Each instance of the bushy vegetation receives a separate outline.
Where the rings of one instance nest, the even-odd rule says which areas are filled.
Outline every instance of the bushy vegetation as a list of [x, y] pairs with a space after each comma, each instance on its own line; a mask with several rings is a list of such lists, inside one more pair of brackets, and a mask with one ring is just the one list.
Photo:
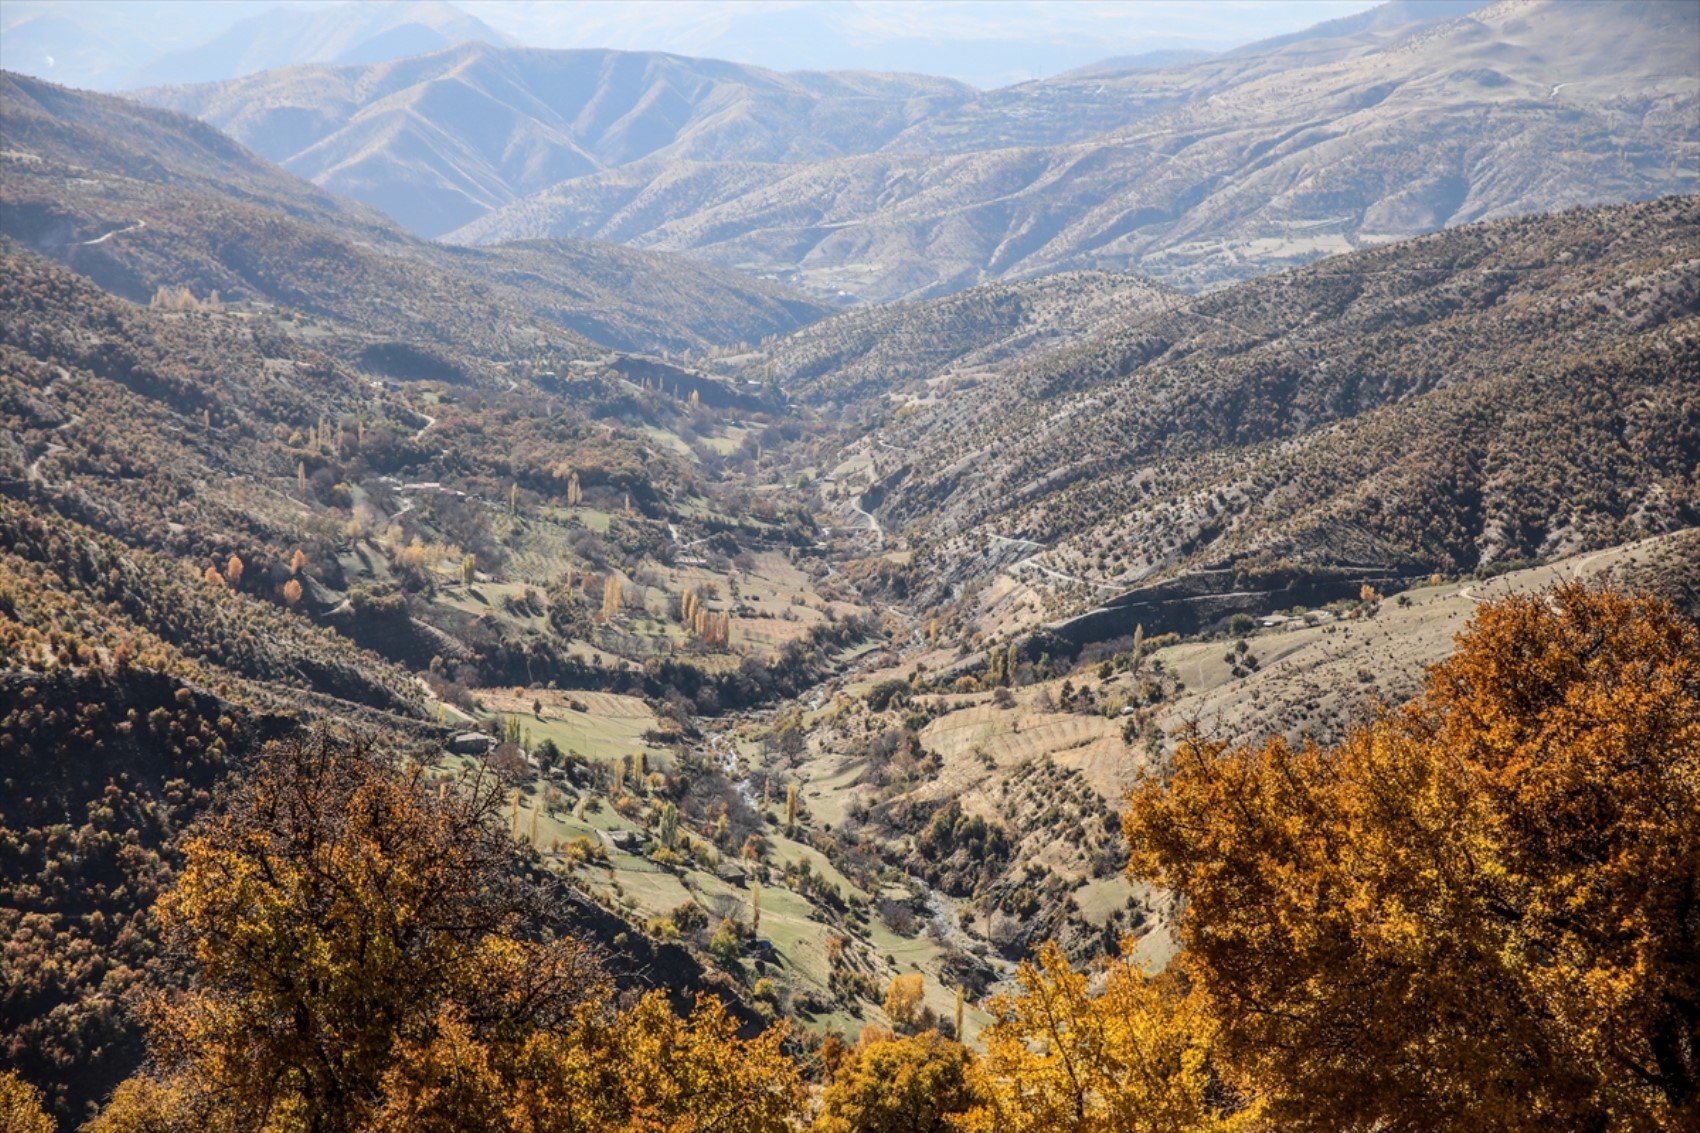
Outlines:
[[1073, 609], [1105, 594], [1089, 582], [1132, 581], [1230, 562], [1375, 566], [1406, 578], [1602, 547], [1696, 523], [1695, 288], [1689, 261], [1696, 200], [1675, 199], [1498, 222], [1368, 251], [1111, 322], [1084, 340], [1022, 353], [985, 373], [975, 388], [918, 404], [883, 420], [874, 456], [902, 452], [904, 469], [879, 509], [889, 528], [913, 527], [923, 544], [918, 573], [959, 583], [1006, 565], [1013, 549], [991, 535], [1018, 535], [1034, 543], [1016, 548], [1062, 578], [1032, 570], [1021, 576]]

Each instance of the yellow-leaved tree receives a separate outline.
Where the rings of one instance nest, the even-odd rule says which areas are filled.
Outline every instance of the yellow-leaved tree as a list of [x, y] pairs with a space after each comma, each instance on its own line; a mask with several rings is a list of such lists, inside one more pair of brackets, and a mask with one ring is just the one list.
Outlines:
[[1196, 997], [1186, 992], [1174, 976], [1148, 977], [1126, 955], [1109, 962], [1096, 995], [1086, 974], [1074, 970], [1055, 943], [1045, 944], [1034, 962], [1024, 962], [1017, 971], [1018, 991], [994, 997], [987, 1004], [994, 1021], [980, 1036], [985, 1048], [974, 1075], [984, 1101], [958, 1123], [964, 1133], [1224, 1133], [1253, 1129], [1259, 1112], [1252, 1100], [1226, 1087], [1211, 1062], [1217, 1027]]
[[1259, 1082], [1272, 1126], [1290, 1130], [1584, 1130], [1700, 1127], [1700, 629], [1664, 603], [1572, 585], [1483, 607], [1417, 701], [1354, 732], [1337, 746], [1231, 748], [1194, 739], [1179, 750], [1168, 783], [1148, 782], [1132, 796], [1125, 820], [1133, 875], [1177, 889], [1187, 900], [1181, 926], [1185, 972], [1218, 1029], [1219, 1050], [1230, 1068]]
[[94, 1130], [557, 1130], [563, 1133], [622, 1128], [723, 1129], [733, 1133], [778, 1133], [801, 1104], [796, 1070], [780, 1052], [782, 1030], [743, 1042], [717, 1001], [704, 1000], [689, 1020], [677, 1020], [658, 997], [625, 1012], [614, 1010], [609, 982], [591, 951], [568, 938], [551, 938], [547, 905], [501, 820], [506, 791], [492, 774], [444, 784], [359, 742], [317, 734], [271, 747], [221, 808], [186, 841], [182, 872], [157, 911], [168, 943], [182, 956], [188, 984], [153, 1000], [146, 1012], [154, 1071], [122, 1084]]
[[973, 1083], [973, 1056], [966, 1047], [930, 1031], [909, 1038], [870, 1028], [837, 1067], [822, 1097], [820, 1110], [813, 1127], [814, 1133], [951, 1133], [959, 1128], [958, 1119], [980, 1101]]
[[52, 1133], [56, 1125], [45, 1111], [43, 1092], [24, 1080], [13, 1070], [0, 1070], [0, 1128], [10, 1133]]

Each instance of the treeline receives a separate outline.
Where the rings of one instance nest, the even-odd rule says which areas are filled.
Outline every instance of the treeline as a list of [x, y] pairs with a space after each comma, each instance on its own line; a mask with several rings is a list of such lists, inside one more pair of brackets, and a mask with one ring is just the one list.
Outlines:
[[[184, 870], [158, 910], [184, 983], [145, 999], [151, 1063], [116, 1091], [91, 1130], [266, 1128], [574, 1130], [625, 1129], [1138, 1131], [1690, 1128], [1700, 1115], [1700, 927], [1692, 913], [1700, 881], [1700, 785], [1700, 627], [1660, 601], [1571, 586], [1486, 607], [1414, 704], [1367, 723], [1336, 746], [1230, 748], [1197, 736], [1184, 744], [1169, 775], [1136, 788], [1124, 818], [1133, 877], [1174, 887], [1185, 899], [1181, 956], [1157, 977], [1123, 957], [1082, 974], [1046, 945], [986, 1007], [993, 1019], [975, 1052], [940, 1033], [958, 1028], [918, 1010], [917, 990], [895, 980], [884, 1002], [895, 1031], [869, 1029], [853, 1045], [772, 1030], [745, 1040], [712, 998], [680, 1020], [658, 998], [615, 1004], [592, 954], [556, 934], [519, 868], [526, 853], [502, 820], [506, 790], [491, 776], [449, 782], [370, 747], [324, 735], [275, 747], [186, 844]], [[990, 835], [953, 819], [927, 835], [938, 850]], [[4, 1088], [23, 1107], [29, 1089], [13, 1079]]]

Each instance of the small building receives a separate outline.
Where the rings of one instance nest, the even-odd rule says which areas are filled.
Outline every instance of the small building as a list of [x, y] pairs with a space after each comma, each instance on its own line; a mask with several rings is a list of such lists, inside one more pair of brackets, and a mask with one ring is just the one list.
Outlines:
[[452, 754], [479, 756], [487, 755], [495, 746], [495, 740], [490, 736], [477, 732], [464, 732], [454, 736], [448, 743], [448, 749]]

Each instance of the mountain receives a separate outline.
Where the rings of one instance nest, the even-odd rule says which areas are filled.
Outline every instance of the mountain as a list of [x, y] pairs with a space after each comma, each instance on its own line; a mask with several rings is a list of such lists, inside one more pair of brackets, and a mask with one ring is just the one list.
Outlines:
[[[1020, 580], [975, 599], [1032, 616], [1075, 613], [1106, 600], [1204, 613], [1210, 593], [1233, 591], [1244, 606], [1260, 591], [1316, 585], [1340, 597], [1364, 575], [1396, 581], [1575, 553], [1700, 523], [1700, 419], [1694, 397], [1700, 363], [1700, 198], [1684, 197], [1469, 226], [1107, 319], [1088, 336], [1016, 355], [953, 384], [949, 367], [873, 391], [842, 417], [877, 424], [838, 458], [838, 490], [856, 494], [887, 532], [918, 543], [908, 592], [936, 584], [947, 594], [1008, 571]], [[813, 374], [806, 364], [775, 376], [809, 396]], [[934, 304], [906, 308], [921, 332]], [[835, 325], [832, 320], [800, 335], [805, 344]], [[781, 343], [774, 358], [810, 357]], [[901, 309], [886, 333], [902, 338]]]
[[140, 92], [145, 101], [204, 119], [290, 170], [332, 190], [377, 206], [423, 235], [439, 235], [526, 194], [575, 177], [649, 158], [689, 161], [744, 160], [785, 163], [838, 156], [878, 145], [938, 107], [970, 96], [972, 87], [926, 77], [849, 73], [783, 75], [755, 67], [655, 53], [502, 49], [483, 44], [465, 44], [433, 55], [366, 66], [297, 68], [220, 83]]
[[220, 80], [259, 70], [318, 62], [359, 63], [429, 52], [470, 40], [503, 45], [510, 40], [478, 19], [441, 0], [378, 0], [358, 3], [286, 5], [270, 0], [225, 0], [213, 5], [200, 0], [76, 0], [9, 0], [0, 16], [0, 67], [82, 88], [108, 92], [148, 85]]
[[[575, 178], [502, 208], [452, 234], [456, 240], [491, 241], [523, 236], [575, 235], [668, 250], [869, 299], [930, 295], [997, 278], [1068, 269], [1134, 270], [1190, 288], [1214, 285], [1367, 245], [1482, 219], [1678, 192], [1700, 187], [1700, 10], [1690, 5], [1508, 0], [1457, 19], [1386, 37], [1349, 20], [1342, 35], [1302, 38], [1125, 80], [1124, 122], [1089, 140], [948, 152], [916, 137], [943, 127], [923, 122], [879, 151], [780, 168], [751, 161], [684, 163], [666, 158]], [[1011, 92], [1015, 107], [1043, 105], [1046, 91], [1070, 106], [1093, 82]], [[999, 131], [959, 107], [940, 117], [980, 140]]]
[[[326, 1128], [850, 1126], [879, 1113], [889, 1127], [1101, 1124], [1163, 1096], [1181, 1125], [1412, 1129], [1477, 1127], [1513, 1112], [1558, 1128], [1675, 1127], [1697, 1095], [1681, 1032], [1696, 934], [1665, 898], [1693, 891], [1699, 686], [1700, 312], [1700, 193], [1461, 222], [1512, 204], [1651, 191], [1694, 155], [1686, 9], [1398, 3], [1256, 47], [1188, 62], [1128, 60], [998, 92], [871, 74], [783, 75], [656, 54], [554, 54], [466, 44], [399, 62], [294, 68], [251, 77], [250, 126], [358, 148], [357, 118], [397, 131], [350, 169], [450, 192], [586, 157], [574, 221], [645, 243], [655, 225], [786, 280], [903, 300], [847, 306], [669, 251], [552, 235], [485, 245], [432, 241], [180, 112], [0, 72], [0, 1034], [0, 1121], [40, 1128], [248, 1128], [272, 1118]], [[1247, 1013], [1205, 909], [1263, 889], [1294, 900], [1222, 931], [1271, 944], [1259, 968], [1322, 995]], [[1274, 271], [1299, 253], [1250, 239], [1284, 209], [1355, 209], [1336, 256]], [[1422, 218], [1426, 177], [1449, 174], [1440, 138], [1467, 155], [1457, 207]], [[1318, 1089], [1274, 1064], [1324, 1046], [1354, 1073]], [[1204, 838], [1184, 856], [1246, 882], [1189, 890], [1159, 855]], [[756, 195], [768, 228], [741, 244], [733, 204]], [[874, 217], [914, 225], [915, 243], [865, 241]], [[1103, 243], [1097, 191], [1136, 214]], [[1129, 1082], [1129, 1059], [1155, 1049], [1170, 1070]], [[806, 5], [788, 26], [819, 27], [840, 9]], [[1667, 595], [1684, 613], [1593, 587]]]
[[275, 8], [273, 0], [230, 0], [213, 6], [197, 0], [150, 0], [146, 4], [125, 0], [80, 0], [72, 5], [54, 0], [9, 0], [0, 10], [0, 69], [11, 70], [73, 86], [104, 91], [119, 90], [137, 69], [162, 53], [189, 48], [241, 20]]
[[[1377, 18], [1337, 21], [1319, 31], [1212, 58], [1196, 52], [1163, 52], [984, 93], [944, 79], [857, 72], [781, 74], [754, 67], [650, 52], [500, 50], [476, 43], [425, 58], [370, 67], [288, 70], [181, 89], [142, 91], [145, 100], [203, 118], [304, 177], [383, 209], [423, 235], [438, 235], [553, 185], [651, 158], [646, 177], [664, 162], [669, 178], [702, 162], [787, 163], [823, 160], [884, 150], [932, 155], [1077, 142], [1175, 108], [1268, 70], [1336, 59], [1455, 11], [1461, 5], [1399, 2], [1376, 8]], [[682, 208], [701, 208], [698, 198], [736, 186], [736, 172], [709, 169], [706, 182]], [[831, 16], [797, 11], [791, 21], [818, 22]], [[1201, 57], [1213, 61], [1210, 67], [1186, 66]], [[761, 168], [759, 178], [770, 182], [777, 172]]]
[[1210, 57], [1212, 52], [1193, 49], [1169, 49], [1144, 52], [1132, 55], [1112, 56], [1081, 67], [1073, 68], [1054, 77], [1058, 79], [1086, 79], [1125, 75], [1134, 72], [1162, 70], [1196, 63]]
[[6, 158], [0, 168], [1, 231], [136, 302], [146, 302], [162, 287], [188, 287], [199, 298], [216, 289], [228, 301], [272, 304], [330, 320], [347, 332], [351, 356], [388, 342], [458, 354], [457, 366], [552, 352], [568, 358], [597, 356], [608, 348], [661, 351], [730, 344], [788, 331], [824, 313], [824, 308], [770, 283], [653, 253], [573, 241], [538, 241], [511, 248], [457, 249], [420, 241], [371, 209], [334, 196], [284, 172], [196, 120], [108, 96], [85, 94], [19, 76], [0, 76]]
[[[571, 759], [629, 756], [667, 733], [637, 694], [682, 697], [615, 650], [641, 648], [647, 639], [604, 634], [593, 665], [574, 653], [569, 633], [595, 634], [584, 593], [611, 571], [658, 581], [668, 515], [677, 523], [718, 519], [676, 429], [709, 444], [726, 443], [712, 408], [650, 393], [611, 375], [584, 374], [567, 383], [474, 391], [424, 379], [399, 383], [327, 356], [323, 330], [277, 311], [210, 304], [137, 306], [0, 237], [0, 745], [8, 768], [0, 821], [11, 849], [0, 863], [0, 938], [8, 958], [0, 1025], [9, 1037], [2, 1067], [47, 1086], [68, 1129], [144, 1056], [125, 998], [168, 983], [172, 963], [147, 910], [178, 863], [183, 832], [230, 775], [251, 764], [262, 744], [317, 723], [355, 729], [437, 760], [469, 716], [430, 689], [479, 712], [464, 682], [510, 685], [537, 673], [633, 723], [611, 753], [579, 743]], [[662, 944], [577, 892], [559, 906], [639, 986], [682, 992], [704, 972], [681, 948]], [[817, 665], [804, 634], [790, 634], [785, 679], [807, 679]], [[687, 663], [671, 661], [655, 675], [726, 691]], [[741, 689], [757, 674], [771, 693], [772, 667], [730, 657]], [[539, 689], [560, 716], [582, 700]], [[477, 565], [487, 589], [475, 590], [466, 563]]]
[[761, 374], [780, 378], [790, 396], [835, 410], [862, 408], [914, 383], [925, 383], [920, 398], [952, 396], [1001, 364], [1087, 338], [1109, 323], [1185, 302], [1186, 296], [1136, 276], [1079, 271], [1014, 282], [987, 284], [937, 299], [853, 308], [769, 344], [753, 357]]
[[467, 41], [504, 45], [512, 41], [477, 18], [441, 0], [371, 0], [305, 9], [274, 8], [240, 21], [202, 44], [161, 54], [129, 74], [125, 85], [135, 87], [218, 81], [275, 68], [312, 64], [360, 64], [434, 52]]

